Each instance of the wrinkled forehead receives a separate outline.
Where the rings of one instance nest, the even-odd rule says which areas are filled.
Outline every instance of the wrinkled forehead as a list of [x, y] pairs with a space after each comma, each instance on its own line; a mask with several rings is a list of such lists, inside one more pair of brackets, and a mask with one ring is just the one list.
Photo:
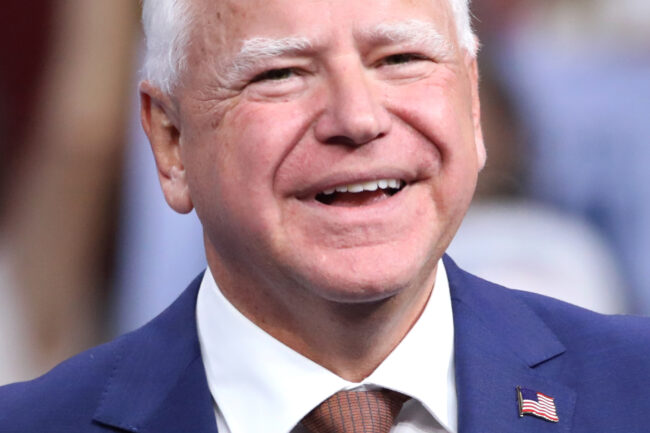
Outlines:
[[[339, 33], [346, 33], [358, 39], [362, 39], [367, 36], [380, 34], [390, 24], [394, 33], [415, 35], [416, 25], [412, 24], [415, 20], [426, 23], [438, 33], [454, 43], [457, 39], [452, 11], [448, 0], [217, 0], [188, 0], [194, 2], [195, 24], [195, 40], [206, 45], [205, 49], [220, 48], [220, 52], [228, 51], [232, 54], [240, 49], [247, 40], [260, 37], [264, 38], [281, 39], [288, 36], [308, 38], [311, 43], [324, 43]], [[420, 24], [420, 31], [424, 27]]]

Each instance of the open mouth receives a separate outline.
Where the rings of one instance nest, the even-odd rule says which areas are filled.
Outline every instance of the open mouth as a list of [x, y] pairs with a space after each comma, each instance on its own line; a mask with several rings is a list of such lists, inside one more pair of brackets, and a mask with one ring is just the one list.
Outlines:
[[398, 193], [407, 185], [405, 181], [398, 179], [382, 179], [380, 180], [363, 182], [359, 183], [340, 185], [330, 189], [325, 190], [316, 195], [315, 199], [319, 202], [326, 205], [347, 207], [368, 205], [389, 198]]

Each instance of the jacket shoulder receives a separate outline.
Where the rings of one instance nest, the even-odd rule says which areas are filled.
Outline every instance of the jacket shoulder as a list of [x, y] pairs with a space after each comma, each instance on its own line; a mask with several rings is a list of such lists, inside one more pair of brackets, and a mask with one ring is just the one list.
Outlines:
[[635, 316], [601, 314], [545, 296], [506, 288], [479, 278], [461, 270], [449, 258], [446, 264], [453, 304], [459, 313], [454, 317], [460, 325], [456, 337], [457, 362], [456, 366], [457, 378], [464, 380], [465, 391], [483, 381], [490, 384], [490, 392], [506, 383], [508, 387], [530, 384], [557, 397], [558, 408], [563, 407], [566, 418], [559, 430], [580, 432], [609, 431], [639, 432], [648, 430], [650, 392], [650, 318]]
[[[650, 318], [627, 315], [603, 315], [556, 300], [525, 293], [518, 292], [514, 294], [521, 299], [544, 321], [566, 348], [555, 374], [579, 393], [580, 398], [575, 414], [581, 425], [590, 426], [583, 431], [599, 431], [602, 426], [615, 425], [623, 431], [638, 431], [639, 425], [647, 423], [650, 393]], [[539, 372], [552, 371], [552, 362], [539, 367]]]
[[627, 315], [609, 315], [599, 313], [550, 297], [530, 292], [508, 288], [473, 275], [459, 268], [450, 258], [445, 257], [451, 284], [461, 290], [456, 290], [462, 299], [472, 298], [472, 304], [477, 310], [489, 305], [488, 310], [509, 313], [503, 309], [527, 311], [541, 320], [558, 338], [568, 348], [579, 346], [582, 349], [593, 349], [597, 346], [612, 344], [619, 348], [626, 347], [639, 353], [650, 353], [650, 317]]
[[644, 357], [643, 365], [647, 365], [647, 369], [650, 373], [650, 363], [646, 362], [650, 354], [650, 318], [636, 315], [608, 315], [595, 312], [555, 299], [531, 293], [512, 290], [513, 295], [519, 298], [530, 308], [556, 333], [565, 346], [593, 353], [597, 352], [601, 361], [608, 359], [608, 352], [614, 358], [621, 360], [631, 360], [637, 357]]
[[[46, 425], [49, 432], [93, 432], [95, 428], [91, 421], [93, 414], [101, 400], [107, 381], [110, 377], [120, 355], [124, 341], [124, 336], [116, 340], [81, 353], [63, 362], [47, 373], [33, 380], [0, 387], [0, 433], [12, 433], [41, 432]], [[78, 425], [81, 419], [88, 420], [87, 425]]]
[[[553, 298], [529, 292], [507, 288], [480, 278], [461, 270], [450, 262], [454, 269], [449, 274], [461, 285], [472, 288], [463, 294], [463, 298], [473, 297], [472, 304], [477, 310], [483, 309], [499, 313], [490, 313], [516, 317], [515, 323], [520, 327], [542, 322], [564, 348], [562, 356], [562, 371], [557, 374], [580, 389], [585, 390], [594, 395], [610, 392], [617, 388], [619, 395], [640, 395], [650, 397], [647, 391], [650, 385], [650, 318], [631, 315], [608, 315], [599, 313]], [[487, 321], [495, 318], [485, 316], [481, 310], [477, 312]], [[542, 364], [538, 371], [543, 371], [547, 366]]]

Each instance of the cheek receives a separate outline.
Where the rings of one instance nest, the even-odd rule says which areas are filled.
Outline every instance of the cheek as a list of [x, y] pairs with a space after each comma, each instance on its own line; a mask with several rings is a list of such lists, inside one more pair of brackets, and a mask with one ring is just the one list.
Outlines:
[[437, 149], [439, 160], [431, 184], [432, 201], [439, 207], [438, 211], [443, 215], [454, 215], [464, 209], [471, 199], [476, 183], [478, 168], [473, 124], [471, 114], [471, 102], [470, 95], [457, 77], [441, 75], [439, 79], [417, 83], [401, 88], [396, 88], [389, 98], [391, 105], [390, 109], [406, 124], [415, 130]]
[[444, 163], [448, 164], [458, 159], [474, 158], [473, 154], [475, 150], [471, 98], [468, 87], [463, 85], [463, 81], [450, 71], [446, 71], [428, 80], [424, 80], [407, 86], [395, 87], [388, 95], [389, 108], [403, 121], [436, 146]]
[[275, 173], [304, 131], [304, 111], [299, 109], [295, 104], [282, 103], [274, 104], [264, 104], [248, 103], [232, 111], [225, 117], [220, 129], [220, 135], [224, 142], [223, 153], [242, 171], [246, 172], [246, 176], [266, 174], [272, 182]]
[[224, 167], [225, 171], [236, 170], [239, 177], [245, 181], [251, 197], [260, 193], [264, 194], [266, 199], [281, 200], [294, 189], [296, 180], [309, 164], [313, 155], [303, 154], [300, 144], [306, 142], [305, 138], [310, 132], [313, 116], [314, 104], [309, 104], [298, 101], [275, 103], [248, 103], [231, 112], [224, 120], [228, 122], [222, 135], [228, 144], [223, 156], [229, 159], [230, 167]]
[[227, 214], [229, 220], [245, 222], [252, 214], [260, 224], [272, 223], [280, 218], [279, 200], [281, 195], [277, 187], [277, 178], [288, 155], [305, 130], [304, 111], [291, 104], [259, 104], [243, 101], [223, 115], [215, 129], [208, 126], [209, 120], [201, 127], [205, 133], [195, 139], [197, 147], [194, 155], [199, 157], [196, 162], [199, 169], [192, 178], [201, 196], [200, 203], [195, 203], [198, 212], [221, 219]]

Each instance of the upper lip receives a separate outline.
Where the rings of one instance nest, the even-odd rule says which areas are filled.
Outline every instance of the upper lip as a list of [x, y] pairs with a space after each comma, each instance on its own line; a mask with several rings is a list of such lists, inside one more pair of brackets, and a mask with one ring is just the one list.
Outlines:
[[332, 189], [338, 186], [354, 184], [385, 179], [395, 179], [400, 180], [406, 185], [410, 184], [417, 180], [415, 172], [407, 170], [394, 168], [387, 168], [385, 169], [367, 170], [363, 172], [350, 172], [340, 171], [329, 174], [321, 178], [302, 189], [295, 195], [300, 199], [313, 199], [319, 194], [326, 190]]

